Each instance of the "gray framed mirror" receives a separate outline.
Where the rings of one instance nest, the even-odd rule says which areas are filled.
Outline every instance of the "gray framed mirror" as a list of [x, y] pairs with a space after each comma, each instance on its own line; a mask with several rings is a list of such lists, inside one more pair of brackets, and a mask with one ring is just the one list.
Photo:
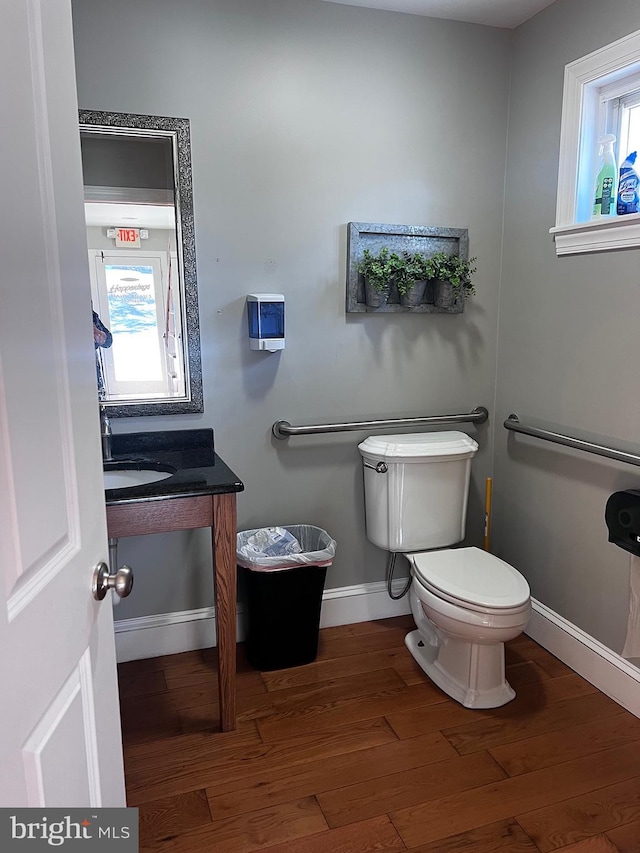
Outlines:
[[93, 310], [97, 377], [100, 401], [114, 417], [201, 413], [203, 406], [189, 123], [187, 119], [81, 110], [79, 116]]

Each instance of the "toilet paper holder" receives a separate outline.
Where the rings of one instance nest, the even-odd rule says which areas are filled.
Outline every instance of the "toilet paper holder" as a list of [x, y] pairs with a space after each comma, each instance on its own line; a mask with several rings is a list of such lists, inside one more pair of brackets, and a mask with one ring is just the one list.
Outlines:
[[640, 490], [626, 490], [612, 493], [607, 501], [605, 512], [605, 520], [609, 533], [608, 540], [623, 549], [635, 555], [640, 557]]

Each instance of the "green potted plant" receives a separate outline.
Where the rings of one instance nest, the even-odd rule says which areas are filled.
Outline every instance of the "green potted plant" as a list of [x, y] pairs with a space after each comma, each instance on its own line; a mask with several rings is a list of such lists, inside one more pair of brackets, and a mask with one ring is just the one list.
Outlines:
[[363, 275], [365, 284], [365, 296], [367, 304], [371, 307], [380, 307], [386, 304], [392, 284], [402, 268], [402, 261], [397, 254], [391, 253], [387, 247], [382, 247], [377, 255], [372, 255], [369, 249], [364, 250], [362, 259], [358, 265], [358, 271]]
[[435, 280], [435, 292], [434, 301], [436, 306], [446, 308], [458, 307], [461, 312], [465, 298], [476, 293], [475, 285], [472, 281], [472, 276], [477, 272], [476, 263], [477, 258], [464, 259], [457, 255], [449, 255], [441, 251], [433, 254], [427, 261], [429, 277]]
[[416, 307], [422, 303], [429, 275], [428, 259], [423, 255], [418, 253], [414, 254], [404, 253], [397, 279], [397, 288], [400, 295], [401, 304], [407, 307]]

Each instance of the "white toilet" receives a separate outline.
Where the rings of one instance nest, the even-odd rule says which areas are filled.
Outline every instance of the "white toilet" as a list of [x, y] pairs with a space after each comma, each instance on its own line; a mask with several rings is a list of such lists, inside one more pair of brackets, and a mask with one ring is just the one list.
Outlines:
[[385, 551], [403, 553], [411, 563], [410, 603], [417, 628], [404, 639], [413, 657], [433, 682], [454, 699], [469, 708], [494, 708], [505, 704], [516, 696], [505, 677], [504, 642], [516, 637], [525, 629], [531, 614], [530, 591], [526, 580], [515, 568], [487, 552], [474, 547], [449, 548], [464, 539], [471, 461], [479, 446], [465, 432], [442, 432], [371, 436], [357, 446], [363, 458], [367, 538]]

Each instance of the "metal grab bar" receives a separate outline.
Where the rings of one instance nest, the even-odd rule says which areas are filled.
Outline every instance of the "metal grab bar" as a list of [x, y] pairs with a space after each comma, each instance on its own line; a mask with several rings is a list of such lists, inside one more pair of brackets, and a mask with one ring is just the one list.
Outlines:
[[599, 444], [541, 428], [529, 426], [521, 423], [517, 414], [510, 414], [504, 422], [503, 426], [508, 430], [538, 438], [604, 457], [634, 465], [640, 466], [640, 455], [615, 449]]
[[470, 422], [480, 424], [485, 422], [488, 418], [489, 413], [485, 407], [479, 406], [469, 413], [435, 416], [417, 417], [342, 423], [335, 423], [304, 426], [292, 426], [289, 422], [282, 420], [275, 422], [272, 427], [272, 432], [275, 438], [283, 440], [290, 436], [299, 435], [321, 434], [326, 433], [405, 426], [433, 425]]

